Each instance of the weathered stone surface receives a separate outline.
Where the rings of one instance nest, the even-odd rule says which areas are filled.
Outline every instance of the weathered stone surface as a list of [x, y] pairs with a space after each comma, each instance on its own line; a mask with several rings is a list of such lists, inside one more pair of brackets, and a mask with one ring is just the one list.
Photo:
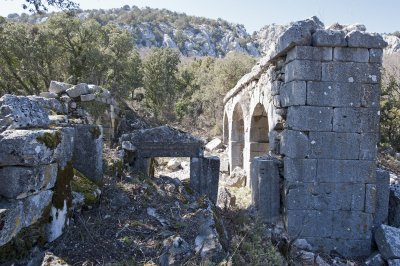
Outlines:
[[389, 225], [396, 227], [400, 227], [400, 186], [399, 184], [390, 185], [390, 187], [389, 206], [388, 221]]
[[222, 140], [218, 138], [215, 138], [209, 142], [205, 145], [205, 150], [210, 151], [212, 151], [223, 147], [223, 145]]
[[179, 236], [175, 236], [177, 237], [171, 237], [163, 241], [163, 245], [165, 250], [161, 255], [159, 259], [159, 262], [161, 266], [177, 265], [180, 261], [184, 261], [186, 257], [187, 258], [192, 254], [192, 250], [190, 246], [184, 239]]
[[73, 154], [73, 164], [75, 168], [91, 180], [97, 183], [101, 182], [103, 177], [103, 164], [102, 159], [103, 137], [103, 131], [101, 126], [95, 125], [75, 125], [74, 149]]
[[73, 85], [66, 83], [55, 81], [51, 81], [50, 84], [49, 88], [49, 92], [50, 92], [54, 93], [59, 94], [66, 91], [68, 89], [72, 87]]
[[229, 209], [236, 206], [236, 198], [232, 193], [231, 194], [227, 188], [220, 186], [219, 189], [218, 193], [218, 197], [216, 205], [221, 208], [224, 209]]
[[1, 167], [0, 170], [0, 196], [7, 198], [23, 198], [36, 193], [42, 190], [47, 190], [53, 188], [56, 181], [57, 173], [57, 164], [53, 163], [55, 164], [43, 165], [32, 167], [11, 166]]
[[321, 80], [321, 62], [317, 61], [305, 60], [293, 60], [293, 61], [285, 65], [285, 82], [289, 82], [293, 80], [313, 81], [317, 81]]
[[[333, 211], [327, 211], [305, 210], [293, 210], [288, 213], [287, 221], [288, 219], [288, 232], [291, 237], [299, 237], [308, 239], [305, 237], [327, 237], [331, 236], [332, 232]], [[314, 246], [310, 241], [309, 243]]]
[[365, 265], [370, 266], [383, 266], [385, 265], [385, 261], [384, 260], [379, 252], [375, 252], [369, 256], [365, 261]]
[[70, 264], [66, 263], [63, 259], [59, 257], [54, 255], [54, 254], [50, 252], [46, 252], [42, 262], [41, 265], [42, 266], [70, 266]]
[[399, 259], [400, 257], [400, 229], [398, 228], [393, 227], [385, 225], [381, 225], [375, 232], [375, 240], [379, 249], [379, 250], [382, 255], [386, 260], [391, 259]]
[[27, 166], [32, 166], [44, 164], [49, 164], [56, 161], [56, 149], [61, 142], [62, 136], [60, 130], [48, 129], [46, 130], [7, 130], [0, 134], [0, 166], [16, 165]]
[[306, 158], [311, 154], [311, 150], [309, 140], [306, 134], [302, 133], [304, 132], [289, 130], [285, 130], [282, 134], [280, 152], [281, 150], [281, 153], [292, 158]]
[[57, 93], [52, 92], [42, 92], [38, 95], [41, 97], [48, 98], [55, 98], [59, 96], [56, 94]]
[[377, 228], [380, 224], [387, 223], [388, 221], [389, 198], [389, 194], [390, 190], [389, 187], [390, 177], [389, 172], [386, 171], [382, 169], [376, 169], [376, 190], [377, 194], [376, 203], [376, 211], [374, 217], [374, 224]]
[[280, 214], [280, 201], [275, 199], [280, 198], [280, 178], [278, 166], [278, 162], [274, 158], [270, 157], [255, 157], [253, 160], [253, 172], [251, 177], [252, 195], [252, 200], [256, 207], [260, 216], [264, 221], [272, 223], [278, 221]]
[[282, 85], [283, 84], [285, 84], [281, 81], [274, 81], [273, 83], [272, 81], [271, 88], [271, 96], [274, 96], [280, 94], [280, 89]]
[[310, 152], [309, 158], [329, 159], [358, 159], [359, 155], [360, 139], [360, 134], [354, 133], [346, 133], [324, 132], [309, 132], [310, 149], [311, 153]]
[[181, 163], [177, 160], [176, 159], [172, 159], [170, 160], [169, 160], [167, 164], [167, 168], [172, 171], [176, 171], [177, 170], [181, 167]]
[[380, 114], [378, 109], [372, 108], [335, 108], [333, 118], [333, 131], [338, 132], [356, 132], [360, 133], [377, 132], [379, 131], [379, 122]]
[[383, 39], [381, 35], [376, 33], [368, 33], [356, 30], [350, 32], [346, 35], [346, 39], [349, 47], [371, 48], [384, 48], [388, 45], [387, 44]]
[[317, 175], [317, 160], [313, 159], [293, 159], [285, 156], [284, 161], [284, 175], [285, 179], [289, 182], [315, 182]]
[[370, 57], [369, 62], [374, 63], [380, 63], [382, 62], [383, 50], [384, 49], [369, 49]]
[[362, 84], [361, 87], [362, 88], [361, 93], [361, 106], [364, 107], [373, 107], [377, 108], [379, 107], [380, 97], [380, 88], [379, 84]]
[[61, 141], [55, 151], [55, 158], [58, 163], [60, 168], [63, 169], [66, 165], [66, 164], [72, 160], [74, 148], [75, 140], [75, 128], [71, 127], [64, 127], [62, 128], [58, 128], [59, 132], [61, 132]]
[[280, 96], [280, 100], [282, 107], [301, 105], [305, 105], [307, 92], [306, 91], [306, 82], [304, 81], [291, 81], [293, 82], [286, 83], [281, 87]]
[[371, 83], [380, 83], [380, 73], [379, 64], [371, 63], [366, 63], [344, 62], [329, 62], [325, 63], [322, 63], [322, 81], [348, 82]]
[[376, 165], [375, 161], [344, 160], [322, 159], [318, 159], [316, 174], [318, 182], [347, 182], [351, 183], [366, 182], [375, 182], [375, 171]]
[[324, 82], [323, 82], [308, 81], [307, 84], [307, 105], [321, 106], [344, 107], [359, 107], [361, 104], [361, 93], [363, 85], [351, 83]]
[[329, 253], [333, 251], [345, 257], [366, 256], [370, 255], [372, 247], [371, 239], [338, 239], [315, 237], [307, 237], [306, 240], [317, 250], [321, 252]]
[[229, 187], [244, 187], [246, 184], [246, 180], [247, 176], [245, 171], [241, 168], [239, 167], [235, 167], [231, 172], [229, 177], [224, 180], [225, 185]]
[[363, 211], [335, 211], [333, 215], [333, 223], [332, 238], [345, 239], [372, 239], [372, 232], [373, 218], [372, 214], [361, 212]]
[[41, 218], [46, 207], [48, 207], [50, 203], [52, 198], [53, 192], [48, 190], [35, 195], [31, 196], [19, 201], [8, 201], [10, 202], [4, 200], [0, 202], [0, 224], [2, 224], [2, 228], [0, 231], [0, 246], [2, 246], [12, 239], [22, 228], [27, 227], [31, 225]]
[[400, 266], [400, 259], [391, 259], [387, 260], [387, 262], [388, 266]]
[[288, 128], [296, 130], [307, 131], [332, 131], [332, 123], [333, 109], [329, 107], [302, 106], [292, 106], [288, 108], [287, 120], [287, 124]]
[[354, 62], [369, 62], [369, 50], [365, 48], [357, 48], [341, 47], [337, 47], [333, 49], [333, 60], [337, 61]]
[[360, 150], [359, 159], [362, 160], [375, 160], [377, 157], [377, 152], [378, 150], [377, 145], [379, 141], [379, 135], [375, 133], [363, 133], [361, 134], [360, 145]]
[[87, 101], [91, 101], [95, 99], [95, 94], [87, 94], [83, 95], [80, 95], [80, 98], [82, 102]]
[[308, 46], [295, 46], [295, 47], [291, 49], [288, 53], [286, 57], [286, 63], [288, 63], [294, 60], [305, 60], [324, 61], [331, 61], [332, 59], [332, 49], [330, 48], [323, 48]]
[[80, 83], [66, 90], [66, 93], [72, 98], [79, 97], [81, 95], [90, 93], [89, 92], [89, 88], [87, 84], [85, 83]]
[[65, 105], [61, 104], [61, 102], [56, 99], [52, 98], [47, 98], [35, 96], [27, 96], [31, 101], [35, 101], [39, 103], [40, 107], [41, 106], [49, 112], [55, 112], [58, 114], [65, 114], [67, 113], [67, 109]]
[[343, 47], [347, 46], [347, 42], [345, 37], [345, 33], [344, 31], [332, 30], [326, 30], [320, 29], [315, 32], [312, 36], [312, 42], [313, 46], [339, 47]]
[[339, 183], [321, 183], [317, 184], [309, 183], [293, 183], [288, 184], [287, 193], [287, 210], [320, 210], [318, 211], [328, 210], [336, 211], [340, 210], [344, 210], [351, 211], [349, 210], [360, 211], [364, 209], [365, 187], [363, 184]]
[[22, 96], [17, 96], [6, 94], [0, 98], [0, 132], [9, 129], [16, 129], [34, 127], [47, 127], [49, 124], [49, 120], [47, 111], [36, 101], [31, 101], [28, 97]]

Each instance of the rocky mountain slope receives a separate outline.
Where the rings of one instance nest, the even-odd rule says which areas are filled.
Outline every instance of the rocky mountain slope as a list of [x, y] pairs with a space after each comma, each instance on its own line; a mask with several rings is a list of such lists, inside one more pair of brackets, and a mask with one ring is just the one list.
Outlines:
[[[259, 57], [265, 54], [273, 42], [288, 26], [275, 24], [267, 25], [250, 35], [244, 26], [240, 24], [231, 23], [221, 19], [216, 20], [200, 17], [192, 16], [163, 9], [143, 8], [125, 5], [125, 7], [106, 10], [101, 9], [97, 10], [78, 10], [77, 13], [81, 19], [93, 18], [103, 25], [109, 23], [117, 24], [121, 27], [126, 29], [131, 33], [138, 48], [165, 47], [169, 47], [179, 49], [183, 56], [203, 56], [222, 57], [232, 51], [246, 53], [255, 57]], [[46, 21], [51, 14], [41, 14], [27, 15], [9, 14], [8, 19], [12, 21], [16, 21], [32, 23], [40, 23]], [[394, 35], [387, 34], [383, 36], [389, 45], [385, 53], [392, 53], [400, 51], [400, 39]]]

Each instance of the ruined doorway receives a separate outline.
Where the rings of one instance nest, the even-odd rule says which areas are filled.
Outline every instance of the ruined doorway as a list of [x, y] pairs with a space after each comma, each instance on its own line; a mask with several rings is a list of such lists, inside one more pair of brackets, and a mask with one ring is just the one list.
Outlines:
[[232, 126], [230, 146], [230, 150], [231, 156], [230, 169], [232, 170], [236, 167], [243, 168], [244, 165], [243, 160], [244, 138], [244, 125], [243, 112], [241, 107], [239, 103], [237, 103], [234, 109], [232, 119]]
[[255, 157], [263, 155], [267, 153], [269, 149], [269, 136], [268, 138], [269, 131], [268, 118], [267, 113], [264, 107], [261, 103], [258, 103], [254, 109], [251, 120], [250, 131], [250, 141], [249, 145], [250, 155], [250, 162]]

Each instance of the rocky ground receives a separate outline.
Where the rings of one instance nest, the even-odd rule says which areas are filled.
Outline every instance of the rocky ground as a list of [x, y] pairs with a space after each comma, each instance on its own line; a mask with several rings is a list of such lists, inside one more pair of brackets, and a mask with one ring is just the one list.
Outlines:
[[[250, 206], [251, 196], [249, 189], [240, 186], [243, 178], [241, 169], [235, 169], [233, 175], [228, 176], [225, 167], [227, 157], [225, 146], [206, 153], [217, 155], [221, 158], [221, 182], [220, 195], [217, 208], [205, 197], [193, 193], [188, 185], [189, 171], [189, 159], [181, 158], [157, 158], [155, 177], [135, 176], [119, 170], [115, 167], [109, 167], [99, 198], [97, 193], [95, 199], [81, 204], [72, 215], [68, 229], [60, 238], [53, 242], [40, 247], [35, 247], [27, 258], [16, 261], [10, 261], [1, 265], [126, 265], [303, 265], [363, 265], [364, 257], [357, 260], [347, 260], [343, 258], [310, 252], [308, 243], [300, 239], [291, 240], [286, 236], [282, 225], [268, 226], [259, 221], [254, 211]], [[106, 149], [108, 162], [115, 158], [116, 151]], [[389, 159], [385, 157], [380, 159], [387, 164]]]

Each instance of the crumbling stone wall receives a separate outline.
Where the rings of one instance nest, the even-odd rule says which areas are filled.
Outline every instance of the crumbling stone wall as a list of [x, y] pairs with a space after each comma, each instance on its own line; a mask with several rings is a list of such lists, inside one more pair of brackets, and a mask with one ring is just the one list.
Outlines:
[[[277, 172], [275, 166], [265, 169], [254, 169], [253, 173], [259, 181], [250, 183], [256, 185], [251, 189], [260, 195], [264, 192], [258, 184], [266, 184], [264, 188], [276, 188], [271, 193], [276, 196], [276, 189], [281, 188], [279, 198], [264, 197], [264, 202], [254, 202], [262, 208], [277, 208], [280, 204], [272, 204], [268, 201], [282, 201], [280, 212], [290, 236], [304, 238], [315, 248], [328, 252], [334, 250], [346, 256], [354, 256], [370, 254], [373, 226], [385, 221], [388, 212], [377, 208], [385, 208], [388, 199], [383, 179], [376, 180], [376, 165], [377, 145], [379, 134], [379, 119], [380, 71], [382, 51], [386, 44], [380, 35], [367, 33], [356, 29], [347, 31], [326, 29], [316, 17], [291, 25], [276, 42], [275, 47], [253, 68], [252, 72], [243, 77], [224, 99], [226, 116], [229, 122], [229, 141], [231, 170], [236, 164], [241, 151], [243, 155], [243, 166], [249, 176], [254, 162], [251, 136], [253, 131], [260, 131], [259, 127], [253, 128], [253, 122], [257, 105], [262, 104], [268, 118], [268, 126], [261, 133], [269, 136], [268, 150], [271, 155], [283, 159], [280, 186], [275, 185], [277, 178], [271, 177], [271, 171]], [[264, 216], [276, 219], [277, 211], [263, 210]], [[244, 141], [238, 146], [235, 130], [241, 130]], [[263, 158], [256, 158], [256, 165], [268, 165]], [[236, 126], [243, 122], [243, 128]], [[259, 196], [254, 200], [262, 200]]]
[[[68, 117], [68, 110], [58, 99], [32, 96], [24, 96], [4, 95], [0, 100], [0, 250], [23, 229], [38, 224], [46, 231], [44, 238], [51, 241], [59, 237], [68, 222], [72, 200], [71, 187], [70, 183], [73, 177], [73, 167], [85, 172], [88, 167], [87, 177], [98, 182], [102, 179], [102, 128], [96, 125], [74, 125]], [[72, 163], [77, 160], [89, 162], [89, 166]], [[90, 136], [93, 141], [87, 141], [86, 135]], [[59, 117], [65, 117], [61, 124]]]

